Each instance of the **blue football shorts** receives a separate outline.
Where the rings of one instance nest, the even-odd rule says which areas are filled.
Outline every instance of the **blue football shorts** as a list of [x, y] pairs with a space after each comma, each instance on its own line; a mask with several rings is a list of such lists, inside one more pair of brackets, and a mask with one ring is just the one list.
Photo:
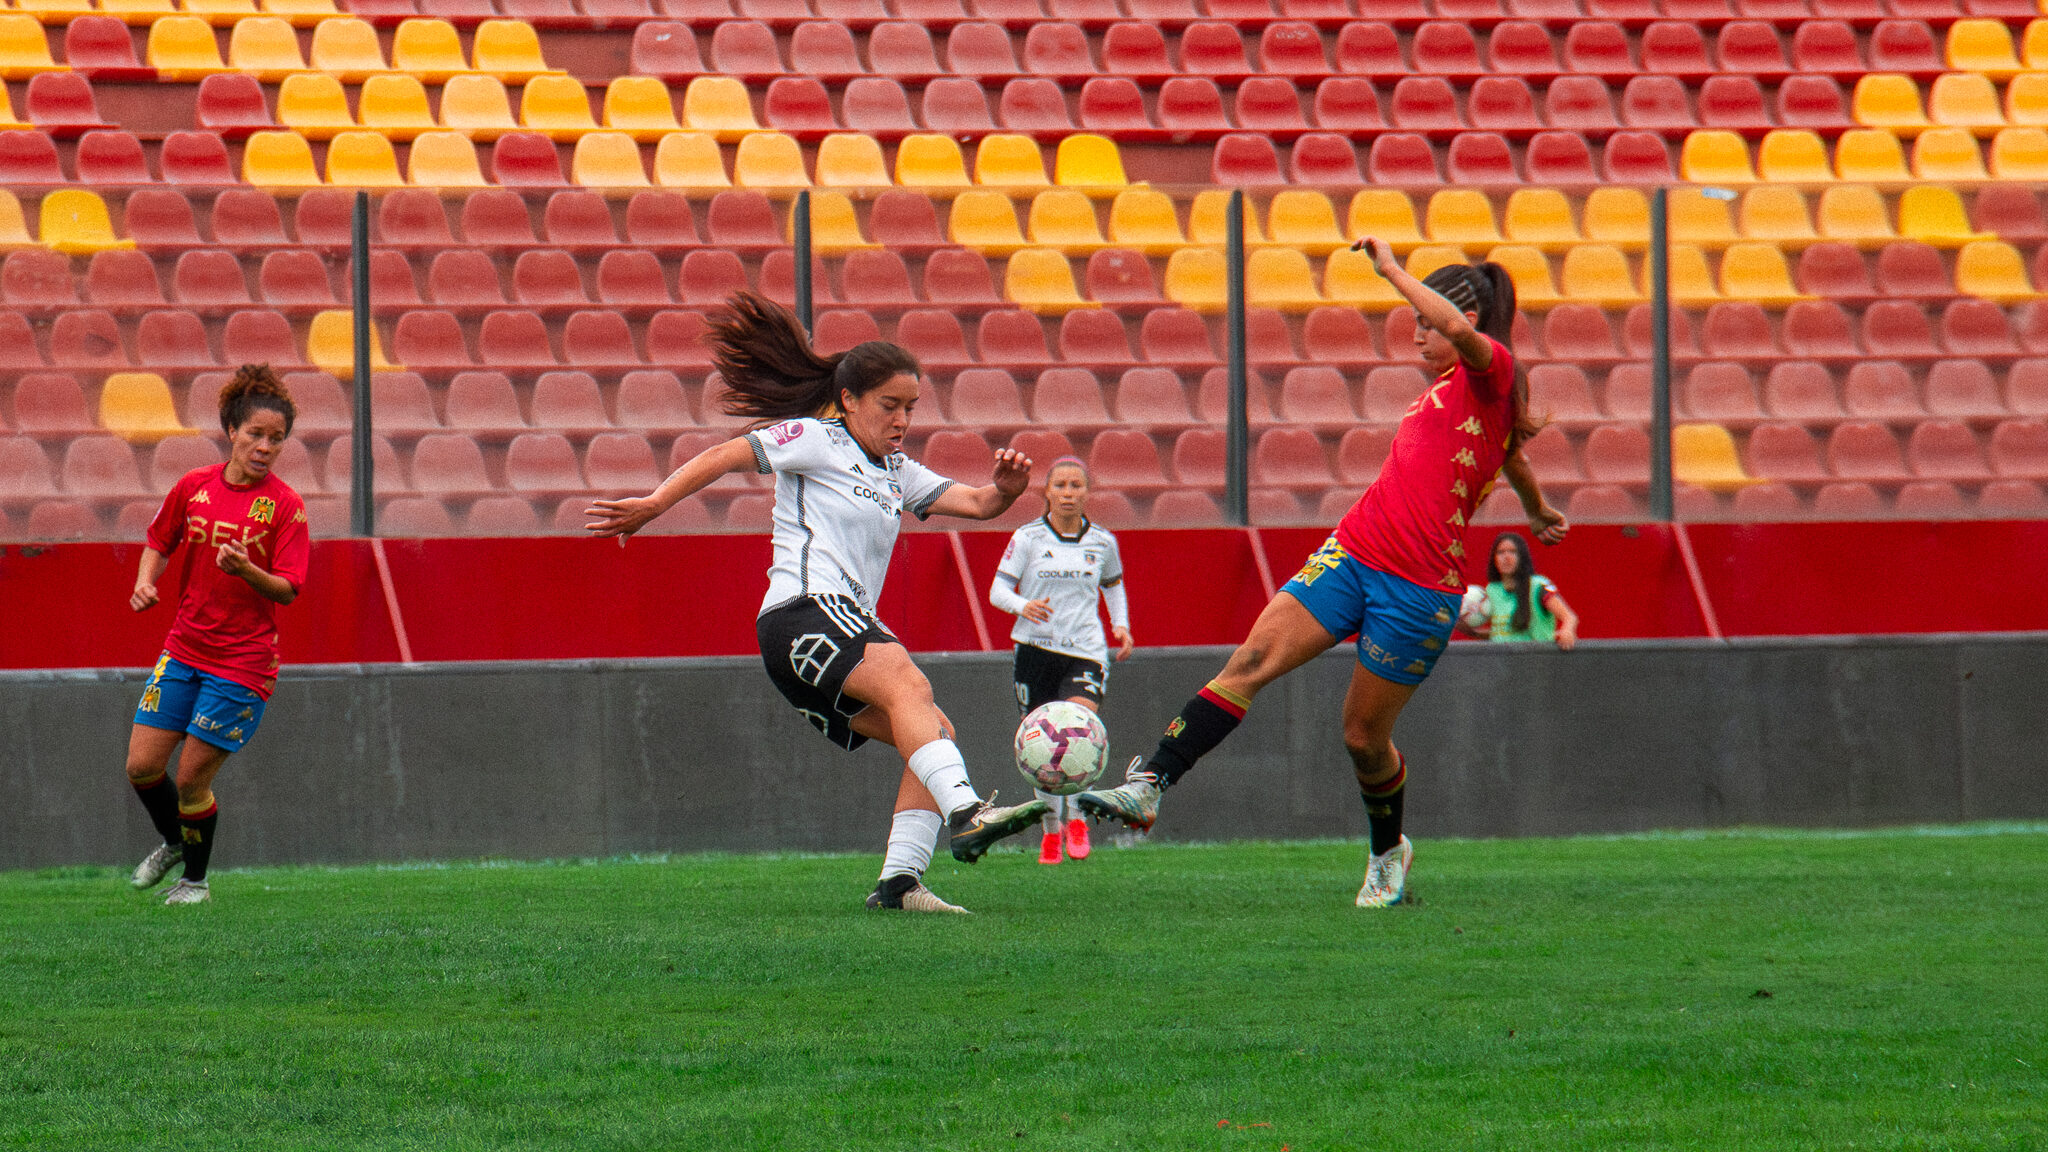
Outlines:
[[240, 751], [259, 726], [267, 703], [248, 687], [182, 663], [166, 653], [161, 655], [144, 689], [133, 723], [183, 733], [232, 753]]
[[1439, 592], [1369, 566], [1350, 556], [1333, 535], [1280, 590], [1297, 599], [1326, 630], [1339, 639], [1357, 633], [1357, 659], [1366, 670], [1393, 683], [1414, 685], [1426, 678], [1449, 642], [1461, 597], [1460, 593]]

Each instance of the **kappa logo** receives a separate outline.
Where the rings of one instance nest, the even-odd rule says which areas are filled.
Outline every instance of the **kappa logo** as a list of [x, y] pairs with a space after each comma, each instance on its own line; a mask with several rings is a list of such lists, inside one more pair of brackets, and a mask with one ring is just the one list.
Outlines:
[[273, 521], [276, 508], [274, 500], [268, 497], [258, 497], [252, 503], [248, 514], [250, 519], [257, 522], [269, 524]]
[[810, 633], [801, 636], [791, 643], [790, 662], [793, 672], [805, 683], [816, 687], [839, 653], [841, 647], [825, 634]]
[[202, 488], [193, 493], [189, 501], [191, 503], [212, 503], [208, 490]]
[[236, 727], [228, 732], [228, 738], [233, 740], [240, 741], [244, 739], [244, 729], [240, 727]]

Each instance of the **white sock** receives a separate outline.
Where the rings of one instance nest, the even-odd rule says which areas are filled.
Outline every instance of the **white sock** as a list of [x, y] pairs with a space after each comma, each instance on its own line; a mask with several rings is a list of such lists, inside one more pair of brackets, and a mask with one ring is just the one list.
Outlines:
[[942, 820], [937, 812], [915, 809], [898, 812], [894, 814], [880, 879], [898, 875], [920, 876], [929, 864]]
[[980, 798], [969, 781], [962, 755], [953, 741], [941, 738], [919, 748], [907, 758], [907, 766], [937, 802], [940, 812], [948, 816], [980, 802]]
[[1059, 833], [1063, 827], [1062, 820], [1064, 807], [1067, 797], [1050, 793], [1034, 788], [1036, 798], [1047, 803], [1048, 809], [1041, 819], [1041, 826], [1044, 834], [1050, 835]]

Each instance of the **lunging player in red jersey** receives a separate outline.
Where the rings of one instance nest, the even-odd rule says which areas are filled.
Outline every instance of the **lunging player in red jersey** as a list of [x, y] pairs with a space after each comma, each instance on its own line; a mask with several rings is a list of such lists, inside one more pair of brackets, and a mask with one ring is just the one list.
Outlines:
[[1500, 474], [1513, 485], [1536, 538], [1552, 545], [1565, 538], [1566, 518], [1547, 504], [1519, 446], [1541, 426], [1527, 414], [1527, 385], [1508, 347], [1517, 301], [1507, 270], [1492, 262], [1441, 268], [1419, 282], [1401, 267], [1387, 243], [1368, 237], [1357, 245], [1370, 250], [1377, 269], [1416, 308], [1416, 345], [1436, 380], [1403, 416], [1383, 471], [1326, 542], [1269, 603], [1221, 673], [1182, 708], [1149, 760], [1134, 758], [1121, 787], [1078, 795], [1081, 810], [1144, 830], [1156, 820], [1160, 794], [1235, 729], [1260, 689], [1356, 632], [1358, 661], [1343, 705], [1343, 735], [1368, 812], [1372, 853], [1356, 905], [1385, 908], [1402, 901], [1413, 848], [1400, 829], [1407, 762], [1390, 740], [1396, 719], [1447, 644], [1463, 592], [1464, 529]]
[[[157, 584], [180, 545], [189, 544], [178, 611], [133, 719], [126, 772], [163, 842], [136, 868], [132, 883], [138, 890], [152, 887], [182, 860], [183, 875], [165, 894], [167, 906], [210, 901], [206, 872], [215, 836], [218, 809], [210, 784], [228, 756], [242, 748], [259, 726], [280, 665], [274, 610], [295, 600], [306, 579], [310, 551], [307, 518], [301, 497], [270, 470], [297, 414], [288, 391], [265, 364], [241, 367], [219, 395], [219, 415], [230, 442], [229, 461], [193, 470], [175, 484], [149, 528], [130, 605], [138, 613], [159, 603]], [[169, 773], [172, 754], [183, 740], [174, 782]]]

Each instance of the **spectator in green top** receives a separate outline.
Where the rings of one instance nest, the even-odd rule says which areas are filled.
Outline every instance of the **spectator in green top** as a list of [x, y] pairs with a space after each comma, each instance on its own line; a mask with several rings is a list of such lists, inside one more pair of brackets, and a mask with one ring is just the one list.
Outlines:
[[1460, 626], [1472, 635], [1498, 642], [1554, 642], [1560, 650], [1571, 651], [1577, 640], [1579, 618], [1548, 578], [1535, 573], [1530, 547], [1522, 536], [1511, 531], [1498, 535], [1491, 551], [1489, 581], [1483, 590], [1474, 587], [1467, 593], [1467, 602], [1481, 608], [1478, 612], [1461, 615]]

